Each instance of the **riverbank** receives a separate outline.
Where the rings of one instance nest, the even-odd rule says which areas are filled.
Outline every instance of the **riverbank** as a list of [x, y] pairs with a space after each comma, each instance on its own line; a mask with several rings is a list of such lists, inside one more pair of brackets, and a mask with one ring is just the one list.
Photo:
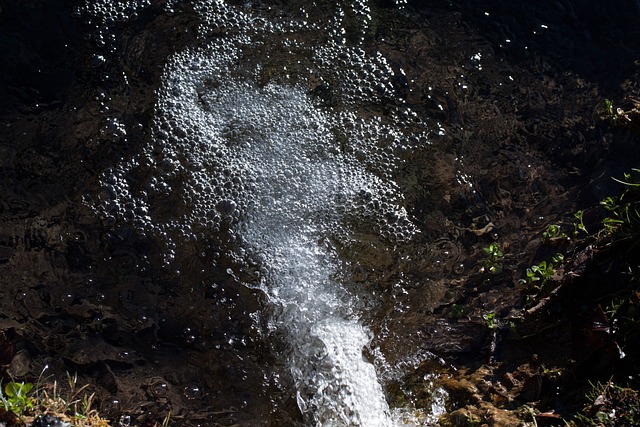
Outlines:
[[[640, 404], [637, 375], [640, 352], [640, 336], [637, 331], [640, 299], [638, 233], [640, 229], [638, 172], [635, 168], [618, 178], [611, 177], [618, 185], [618, 192], [606, 197], [598, 204], [574, 213], [570, 222], [549, 225], [533, 241], [534, 261], [516, 282], [512, 272], [504, 273], [504, 254], [495, 246], [485, 248], [485, 270], [474, 279], [478, 286], [493, 287], [511, 279], [519, 295], [512, 304], [499, 311], [484, 312], [484, 305], [475, 300], [468, 305], [454, 303], [443, 311], [454, 324], [484, 323], [483, 328], [475, 328], [483, 336], [470, 359], [462, 356], [463, 362], [450, 365], [427, 364], [394, 388], [401, 402], [409, 396], [417, 397], [424, 408], [432, 404], [434, 387], [442, 387], [449, 396], [447, 412], [438, 422], [444, 426], [522, 426], [612, 426], [637, 424]], [[597, 126], [622, 126], [612, 131], [619, 137], [638, 143], [636, 104], [631, 101], [628, 115], [620, 122], [606, 107]], [[442, 372], [438, 380], [425, 382], [436, 370]]]

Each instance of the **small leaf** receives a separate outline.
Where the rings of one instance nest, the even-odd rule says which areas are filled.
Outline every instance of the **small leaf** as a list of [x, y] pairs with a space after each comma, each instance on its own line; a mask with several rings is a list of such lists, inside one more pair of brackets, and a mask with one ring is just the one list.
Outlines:
[[5, 387], [5, 392], [7, 396], [12, 397], [23, 397], [27, 395], [33, 388], [33, 383], [24, 383], [8, 382]]

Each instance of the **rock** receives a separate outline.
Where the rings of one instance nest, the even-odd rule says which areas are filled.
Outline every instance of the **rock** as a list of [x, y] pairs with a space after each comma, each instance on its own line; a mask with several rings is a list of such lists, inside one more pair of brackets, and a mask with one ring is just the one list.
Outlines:
[[477, 414], [478, 408], [472, 407], [462, 408], [445, 415], [440, 420], [442, 427], [472, 427], [481, 425], [482, 418]]
[[441, 385], [448, 393], [453, 401], [473, 403], [480, 401], [478, 388], [471, 382], [463, 378], [455, 378], [445, 377], [441, 379]]
[[440, 418], [440, 425], [444, 427], [479, 427], [483, 426], [502, 427], [521, 427], [525, 425], [524, 422], [515, 417], [511, 412], [497, 408], [486, 402], [482, 402], [475, 406], [470, 405], [447, 414]]

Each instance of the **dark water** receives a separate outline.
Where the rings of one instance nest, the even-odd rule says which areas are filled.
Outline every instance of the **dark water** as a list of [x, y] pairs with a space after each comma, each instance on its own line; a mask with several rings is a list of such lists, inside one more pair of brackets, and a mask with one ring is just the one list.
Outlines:
[[[635, 0], [614, 5], [588, 1], [518, 2], [372, 2], [314, 2], [76, 2], [13, 1], [0, 3], [0, 134], [1, 166], [0, 249], [3, 341], [7, 376], [36, 378], [46, 364], [52, 376], [74, 370], [95, 388], [104, 412], [115, 418], [126, 412], [138, 420], [161, 419], [169, 410], [176, 425], [430, 425], [433, 408], [415, 400], [399, 406], [389, 387], [425, 364], [444, 366], [481, 358], [485, 337], [482, 313], [507, 314], [519, 299], [515, 283], [534, 256], [529, 245], [549, 223], [569, 224], [572, 212], [597, 201], [612, 188], [610, 177], [637, 165], [638, 151], [621, 132], [595, 125], [600, 99], [638, 95], [639, 9]], [[508, 255], [505, 273], [493, 281], [480, 274], [481, 248], [497, 240]], [[451, 321], [451, 304], [469, 306], [468, 322]], [[432, 400], [438, 412], [441, 392], [434, 388]]]

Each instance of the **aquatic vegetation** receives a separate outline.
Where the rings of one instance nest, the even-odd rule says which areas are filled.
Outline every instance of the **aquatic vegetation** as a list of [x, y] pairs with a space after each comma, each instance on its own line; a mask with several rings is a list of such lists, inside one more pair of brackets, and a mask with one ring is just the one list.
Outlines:
[[493, 242], [489, 246], [482, 249], [485, 255], [484, 264], [484, 269], [494, 274], [500, 273], [503, 270], [499, 262], [503, 258], [504, 254], [497, 243]]
[[562, 239], [566, 239], [567, 238], [566, 234], [562, 230], [562, 228], [558, 225], [552, 224], [547, 227], [548, 228], [544, 231], [542, 236], [545, 241], [550, 241]]
[[496, 319], [496, 314], [494, 313], [488, 313], [483, 315], [483, 319], [485, 320], [485, 325], [486, 325], [488, 329], [496, 329], [499, 325], [497, 320]]
[[463, 317], [464, 313], [464, 307], [458, 304], [452, 304], [451, 306], [450, 313], [450, 317], [451, 317], [455, 319], [459, 319]]
[[552, 277], [555, 271], [552, 264], [547, 265], [547, 261], [542, 261], [537, 265], [533, 265], [526, 270], [526, 278], [525, 280], [527, 284], [531, 284], [540, 281], [541, 283], [535, 287], [539, 289]]
[[580, 231], [588, 235], [589, 234], [585, 226], [583, 221], [584, 211], [582, 210], [578, 210], [578, 211], [574, 213], [574, 217], [578, 220], [574, 224], [574, 236], [578, 235]]
[[625, 111], [618, 107], [614, 108], [612, 101], [608, 99], [603, 99], [603, 109], [604, 107], [603, 117], [609, 119], [612, 124], [620, 124], [621, 122], [625, 122], [630, 121]]
[[543, 296], [545, 296], [550, 290], [546, 285], [561, 278], [556, 278], [556, 269], [564, 260], [564, 256], [560, 253], [556, 253], [552, 258], [550, 262], [544, 260], [537, 264], [532, 265], [526, 269], [525, 277], [518, 280], [518, 284], [526, 286], [526, 306], [533, 306], [539, 302]]
[[614, 103], [610, 99], [605, 99], [602, 104], [602, 109], [600, 113], [601, 118], [609, 122], [611, 126], [617, 126], [625, 128], [631, 131], [636, 137], [640, 137], [640, 99], [631, 96], [626, 97], [626, 107], [614, 106]]
[[610, 123], [615, 126], [623, 126], [629, 129], [638, 135], [640, 135], [640, 129], [638, 125], [640, 114], [639, 106], [640, 108], [640, 103], [637, 99], [633, 100], [633, 107], [626, 110], [620, 107], [614, 107], [613, 102], [606, 98], [603, 102], [603, 111], [601, 115], [604, 119], [609, 120]]
[[552, 257], [552, 262], [542, 261], [538, 265], [533, 265], [526, 270], [526, 277], [520, 280], [520, 283], [529, 285], [533, 285], [534, 288], [541, 291], [545, 285], [552, 279], [556, 271], [554, 267], [564, 260], [564, 256], [559, 253]]

